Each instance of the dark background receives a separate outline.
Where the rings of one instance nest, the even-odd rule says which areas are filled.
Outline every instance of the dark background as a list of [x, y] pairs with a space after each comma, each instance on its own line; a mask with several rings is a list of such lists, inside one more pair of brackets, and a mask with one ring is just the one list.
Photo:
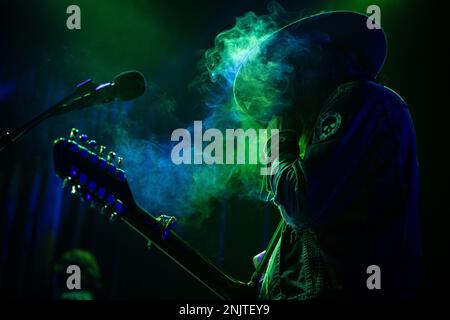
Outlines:
[[[104, 82], [123, 70], [134, 69], [142, 71], [153, 88], [147, 95], [130, 104], [116, 104], [79, 111], [48, 120], [10, 148], [0, 153], [0, 292], [6, 297], [51, 298], [52, 267], [55, 260], [70, 248], [85, 248], [98, 258], [105, 284], [103, 298], [214, 298], [210, 293], [157, 250], [147, 250], [143, 239], [120, 223], [112, 224], [61, 189], [52, 167], [51, 142], [59, 136], [66, 136], [72, 126], [92, 134], [99, 141], [114, 140], [114, 126], [130, 121], [138, 126], [127, 126], [134, 137], [144, 137], [153, 132], [168, 138], [174, 127], [186, 126], [206, 112], [189, 87], [198, 72], [197, 64], [204, 50], [212, 46], [216, 35], [234, 25], [234, 18], [251, 10], [259, 14], [266, 13], [267, 1], [197, 1], [193, 2], [80, 0], [75, 2], [48, 1], [2, 1], [0, 5], [0, 127], [2, 131], [17, 127], [71, 91], [75, 84], [89, 77]], [[448, 144], [446, 138], [446, 63], [444, 44], [448, 39], [441, 32], [445, 21], [438, 16], [445, 11], [441, 4], [427, 4], [423, 1], [279, 1], [288, 11], [301, 11], [305, 14], [334, 9], [347, 9], [364, 12], [368, 5], [377, 4], [382, 8], [382, 24], [388, 35], [389, 45], [388, 59], [382, 72], [382, 81], [401, 95], [408, 103], [416, 128], [421, 175], [421, 223], [424, 248], [424, 272], [421, 297], [439, 298], [446, 294], [447, 283], [448, 187], [445, 155]], [[202, 224], [188, 223], [179, 226], [177, 230], [197, 248], [228, 273], [241, 279], [248, 279], [252, 271], [251, 257], [265, 247], [278, 219], [278, 213], [271, 207], [258, 202], [223, 196], [223, 200], [213, 203], [214, 212]], [[80, 5], [82, 13], [82, 30], [70, 31], [66, 28], [66, 7], [71, 4]], [[167, 101], [176, 101], [171, 106], [173, 113], [167, 110]]]

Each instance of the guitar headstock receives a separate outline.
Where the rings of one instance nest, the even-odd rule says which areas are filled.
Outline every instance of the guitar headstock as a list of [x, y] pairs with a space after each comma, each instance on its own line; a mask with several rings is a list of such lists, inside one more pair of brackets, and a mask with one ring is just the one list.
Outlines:
[[90, 140], [86, 134], [79, 135], [79, 131], [73, 128], [68, 139], [60, 138], [54, 141], [54, 165], [56, 173], [60, 178], [64, 180], [63, 186], [69, 186], [72, 193], [78, 195], [92, 206], [101, 208], [103, 212], [109, 213], [111, 218], [124, 215], [136, 205], [127, 180], [125, 172], [121, 167], [123, 160], [111, 151], [107, 152], [105, 146], [97, 146], [96, 140]]

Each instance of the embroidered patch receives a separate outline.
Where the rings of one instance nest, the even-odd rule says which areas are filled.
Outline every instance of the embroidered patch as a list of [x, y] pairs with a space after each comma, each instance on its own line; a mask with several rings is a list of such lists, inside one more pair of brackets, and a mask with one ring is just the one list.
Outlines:
[[318, 141], [321, 141], [331, 136], [337, 132], [341, 124], [342, 117], [339, 113], [335, 112], [329, 112], [325, 114], [319, 119], [319, 121], [318, 126], [316, 130], [316, 136]]

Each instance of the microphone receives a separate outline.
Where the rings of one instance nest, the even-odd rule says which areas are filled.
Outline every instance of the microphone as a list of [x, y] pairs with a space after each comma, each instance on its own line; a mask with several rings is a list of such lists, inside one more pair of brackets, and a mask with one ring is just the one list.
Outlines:
[[144, 77], [139, 71], [127, 71], [117, 75], [112, 82], [105, 83], [97, 86], [89, 80], [82, 83], [78, 86], [81, 92], [83, 87], [89, 90], [69, 103], [62, 104], [58, 113], [64, 113], [75, 109], [79, 109], [98, 104], [102, 104], [111, 102], [116, 98], [123, 101], [128, 101], [139, 97], [145, 92], [146, 86], [146, 82]]
[[108, 103], [116, 99], [127, 101], [137, 98], [145, 92], [146, 86], [146, 82], [144, 77], [139, 71], [127, 71], [117, 75], [111, 82], [98, 85], [94, 83], [89, 79], [77, 85], [76, 90], [45, 111], [35, 117], [19, 128], [11, 132], [6, 132], [0, 136], [0, 152], [24, 135], [28, 131], [43, 121], [53, 116], [98, 104]]

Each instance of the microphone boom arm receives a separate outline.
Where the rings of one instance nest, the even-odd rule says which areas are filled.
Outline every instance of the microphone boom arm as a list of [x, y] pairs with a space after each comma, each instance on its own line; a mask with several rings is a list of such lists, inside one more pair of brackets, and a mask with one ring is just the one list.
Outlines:
[[87, 79], [76, 86], [76, 89], [72, 93], [65, 97], [54, 105], [32, 119], [19, 128], [14, 130], [10, 132], [7, 132], [0, 136], [0, 151], [2, 151], [10, 145], [19, 139], [33, 128], [45, 120], [55, 115], [63, 114], [63, 113], [71, 111], [74, 108], [67, 108], [72, 104], [66, 104], [72, 100], [77, 99], [77, 96], [88, 94], [88, 93], [96, 88], [97, 84], [93, 83], [91, 79]]

